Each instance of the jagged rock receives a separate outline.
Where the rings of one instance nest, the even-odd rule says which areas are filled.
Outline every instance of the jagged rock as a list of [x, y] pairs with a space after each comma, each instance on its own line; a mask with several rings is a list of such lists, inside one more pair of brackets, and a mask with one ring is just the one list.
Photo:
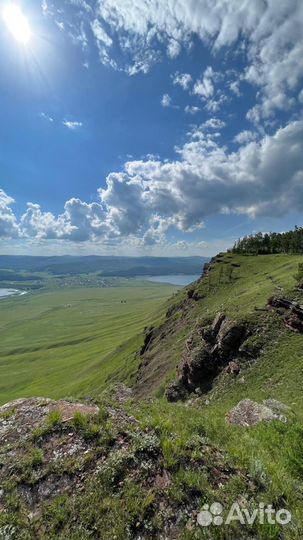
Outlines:
[[185, 399], [188, 395], [188, 392], [181, 379], [174, 381], [167, 386], [165, 390], [165, 395], [168, 401], [170, 402], [174, 402]]
[[187, 297], [190, 299], [194, 299], [192, 300], [197, 301], [203, 298], [203, 296], [199, 294], [196, 290], [192, 288], [187, 291]]
[[141, 348], [140, 353], [141, 356], [145, 353], [153, 337], [153, 334], [154, 328], [152, 327], [146, 329], [144, 338], [144, 342]]
[[222, 323], [219, 330], [218, 334], [214, 352], [218, 353], [222, 357], [227, 357], [236, 351], [239, 347], [244, 336], [245, 330], [244, 326], [228, 318], [225, 318]]
[[215, 359], [211, 353], [211, 349], [203, 342], [202, 342], [200, 347], [196, 347], [191, 354], [191, 361], [189, 367], [189, 375], [191, 379], [190, 381], [193, 386], [197, 379], [201, 381], [201, 374], [206, 374], [215, 372], [217, 369], [217, 363]]
[[226, 317], [224, 313], [219, 313], [216, 315], [211, 327], [212, 331], [215, 336], [217, 335], [223, 322]]
[[299, 333], [303, 333], [303, 320], [300, 319], [297, 314], [293, 313], [284, 318], [286, 326], [291, 330]]
[[282, 297], [273, 296], [268, 300], [268, 304], [269, 308], [274, 309], [277, 313], [283, 317], [285, 324], [289, 329], [298, 333], [303, 333], [303, 307], [296, 302], [294, 302], [286, 298]]
[[246, 327], [230, 319], [223, 313], [218, 313], [215, 318], [211, 326], [197, 328], [186, 341], [182, 356], [182, 360], [177, 369], [178, 380], [167, 388], [167, 396], [170, 401], [174, 401], [185, 398], [184, 389], [188, 392], [194, 392], [197, 388], [204, 389], [204, 392], [212, 386], [212, 381], [228, 363], [227, 369], [227, 373], [238, 374], [240, 370], [239, 364], [232, 360], [239, 353], [239, 348], [246, 336]]
[[207, 344], [201, 339], [199, 346], [195, 346], [193, 342], [189, 340], [189, 345], [187, 344], [182, 356], [182, 361], [178, 368], [178, 377], [181, 382], [183, 387], [190, 391], [194, 391], [199, 386], [200, 386], [204, 379], [215, 376], [218, 367], [217, 364], [217, 359], [211, 354], [211, 350]]
[[290, 309], [292, 306], [293, 305], [291, 301], [285, 298], [274, 296], [268, 300], [268, 305], [271, 307], [277, 308]]
[[215, 340], [215, 334], [212, 329], [212, 326], [207, 326], [203, 328], [202, 327], [201, 334], [204, 340], [208, 343], [209, 343], [213, 344]]
[[281, 408], [285, 411], [285, 405], [280, 403], [275, 400], [268, 400], [261, 404], [248, 399], [244, 399], [237, 404], [226, 416], [227, 423], [246, 427], [258, 424], [260, 422], [264, 421], [266, 422], [276, 420], [287, 422], [287, 419], [285, 415], [280, 414]]

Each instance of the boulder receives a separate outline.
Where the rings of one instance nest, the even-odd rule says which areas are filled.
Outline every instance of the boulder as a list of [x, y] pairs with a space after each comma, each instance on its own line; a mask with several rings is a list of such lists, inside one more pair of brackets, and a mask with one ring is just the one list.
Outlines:
[[47, 398], [36, 397], [38, 398], [21, 398], [11, 401], [0, 407], [0, 439], [2, 444], [10, 444], [16, 439], [21, 437], [24, 442], [29, 438], [31, 433], [34, 428], [42, 425], [47, 419], [49, 414], [57, 410], [60, 414], [61, 422], [65, 423], [73, 419], [75, 413], [80, 413], [86, 416], [93, 416], [98, 414], [99, 410], [98, 406], [64, 400], [54, 400]]
[[263, 421], [267, 422], [269, 421], [278, 420], [283, 422], [287, 422], [287, 418], [284, 414], [280, 414], [282, 409], [285, 413], [288, 410], [287, 406], [275, 400], [267, 400], [261, 404], [248, 399], [244, 399], [237, 404], [226, 416], [227, 423], [240, 426], [247, 427], [255, 425]]
[[277, 400], [270, 398], [271, 399], [264, 400], [263, 403], [266, 406], [272, 410], [272, 411], [277, 413], [278, 414], [289, 414], [291, 411], [290, 407], [283, 403]]
[[231, 374], [235, 374], [235, 375], [239, 374], [240, 370], [240, 367], [238, 363], [234, 361], [230, 361], [227, 366], [226, 368], [226, 372]]

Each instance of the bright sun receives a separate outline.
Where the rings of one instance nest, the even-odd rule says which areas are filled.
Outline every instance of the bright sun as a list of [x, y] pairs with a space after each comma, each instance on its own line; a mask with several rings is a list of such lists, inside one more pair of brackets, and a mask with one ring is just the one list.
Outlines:
[[19, 7], [13, 4], [8, 4], [4, 9], [3, 16], [6, 24], [9, 30], [15, 39], [19, 42], [25, 45], [29, 42], [31, 36], [31, 32], [29, 24], [26, 18]]

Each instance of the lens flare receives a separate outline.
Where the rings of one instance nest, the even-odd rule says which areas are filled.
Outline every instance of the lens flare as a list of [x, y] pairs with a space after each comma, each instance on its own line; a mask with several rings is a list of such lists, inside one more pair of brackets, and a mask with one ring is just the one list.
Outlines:
[[27, 19], [22, 12], [19, 6], [12, 4], [8, 4], [4, 9], [3, 13], [3, 17], [5, 22], [8, 29], [16, 40], [25, 46], [28, 43], [31, 37], [31, 30]]

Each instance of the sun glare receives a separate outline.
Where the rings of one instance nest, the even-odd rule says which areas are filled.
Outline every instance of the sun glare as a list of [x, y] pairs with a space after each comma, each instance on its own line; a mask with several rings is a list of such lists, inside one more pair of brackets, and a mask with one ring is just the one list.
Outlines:
[[8, 29], [16, 40], [24, 45], [26, 45], [29, 41], [31, 36], [31, 32], [29, 24], [26, 18], [19, 7], [13, 4], [9, 4], [4, 8], [3, 17]]

